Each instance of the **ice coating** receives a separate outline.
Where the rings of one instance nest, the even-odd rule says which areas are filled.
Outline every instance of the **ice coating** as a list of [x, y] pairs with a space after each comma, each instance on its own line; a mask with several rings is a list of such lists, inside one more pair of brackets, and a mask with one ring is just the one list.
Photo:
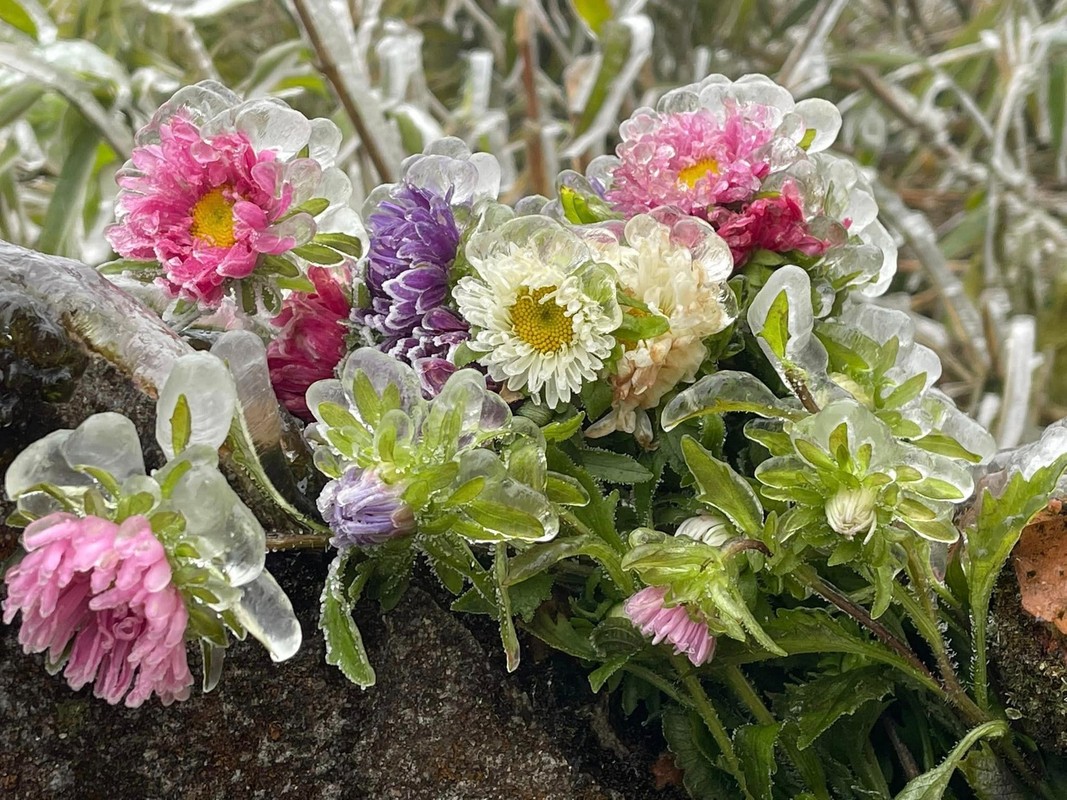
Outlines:
[[178, 359], [160, 392], [157, 407], [156, 431], [157, 441], [168, 459], [175, 456], [171, 420], [180, 396], [184, 395], [190, 412], [190, 433], [188, 445], [204, 444], [217, 449], [228, 436], [237, 402], [236, 390], [233, 377], [222, 360], [214, 354], [200, 352], [184, 356]]

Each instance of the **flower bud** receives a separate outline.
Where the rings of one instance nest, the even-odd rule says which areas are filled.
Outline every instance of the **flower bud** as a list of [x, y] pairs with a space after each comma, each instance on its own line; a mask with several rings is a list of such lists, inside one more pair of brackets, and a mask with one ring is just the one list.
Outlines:
[[828, 523], [833, 530], [850, 539], [858, 533], [871, 533], [877, 524], [876, 509], [877, 493], [869, 488], [850, 489], [842, 487], [826, 502], [825, 511]]
[[696, 540], [713, 547], [720, 547], [735, 536], [734, 530], [726, 518], [718, 514], [702, 513], [681, 523], [676, 532], [676, 536], [684, 536]]

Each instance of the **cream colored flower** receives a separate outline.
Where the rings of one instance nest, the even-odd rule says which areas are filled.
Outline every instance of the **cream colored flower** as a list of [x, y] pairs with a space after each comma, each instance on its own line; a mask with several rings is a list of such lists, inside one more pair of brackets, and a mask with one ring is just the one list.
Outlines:
[[598, 437], [616, 431], [632, 432], [645, 447], [652, 443], [652, 429], [646, 411], [656, 407], [665, 394], [679, 384], [693, 381], [708, 352], [703, 340], [730, 325], [736, 313], [733, 297], [725, 282], [733, 269], [733, 260], [728, 246], [705, 221], [662, 209], [630, 218], [619, 236], [607, 227], [589, 233], [590, 244], [599, 258], [616, 269], [623, 292], [669, 320], [669, 331], [626, 347], [611, 377], [614, 397], [611, 411], [588, 429], [587, 436]]

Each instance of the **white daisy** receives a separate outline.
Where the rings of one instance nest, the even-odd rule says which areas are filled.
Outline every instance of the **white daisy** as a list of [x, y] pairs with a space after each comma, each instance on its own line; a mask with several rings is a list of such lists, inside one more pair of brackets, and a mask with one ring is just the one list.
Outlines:
[[552, 408], [566, 402], [599, 375], [616, 344], [612, 334], [622, 319], [616, 295], [615, 277], [609, 267], [591, 262], [590, 250], [578, 236], [555, 220], [541, 216], [517, 217], [492, 230], [480, 232], [472, 236], [465, 252], [474, 274], [461, 278], [453, 293], [461, 313], [473, 328], [469, 345], [494, 380], [504, 384], [509, 391], [523, 391]]
[[656, 407], [664, 395], [680, 383], [692, 382], [708, 351], [703, 340], [725, 328], [736, 315], [733, 296], [726, 284], [734, 263], [728, 246], [706, 222], [664, 208], [631, 218], [620, 233], [609, 226], [590, 234], [590, 243], [600, 259], [615, 267], [622, 290], [669, 320], [669, 331], [626, 347], [611, 377], [614, 393], [612, 410], [587, 430], [587, 436], [599, 437], [617, 430], [634, 434], [645, 447], [652, 442], [652, 427], [645, 411]]

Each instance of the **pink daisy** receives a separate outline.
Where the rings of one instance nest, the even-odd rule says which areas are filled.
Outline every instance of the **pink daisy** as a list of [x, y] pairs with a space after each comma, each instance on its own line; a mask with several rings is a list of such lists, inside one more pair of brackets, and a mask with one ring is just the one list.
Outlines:
[[737, 268], [742, 266], [754, 251], [762, 249], [782, 254], [795, 251], [810, 257], [822, 255], [832, 244], [810, 234], [800, 194], [795, 184], [786, 181], [777, 195], [758, 199], [744, 206], [740, 212], [719, 207], [710, 210], [708, 217], [718, 233], [729, 245]]
[[722, 119], [708, 109], [662, 114], [647, 110], [640, 112], [619, 127], [623, 140], [616, 150], [619, 161], [611, 173], [611, 186], [605, 196], [615, 209], [630, 216], [662, 206], [673, 205], [690, 214], [703, 215], [707, 207], [747, 200], [759, 190], [762, 179], [770, 173], [771, 166], [766, 145], [774, 138], [775, 130], [762, 106], [752, 106], [743, 112], [731, 107]]
[[695, 667], [709, 662], [715, 653], [716, 637], [712, 635], [703, 619], [694, 619], [684, 605], [666, 607], [664, 600], [666, 593], [666, 587], [649, 586], [641, 590], [626, 601], [624, 608], [626, 614], [633, 624], [647, 637], [652, 637], [653, 644], [659, 644], [665, 640], [674, 646], [675, 653], [686, 655]]
[[315, 285], [315, 291], [310, 293], [294, 292], [284, 300], [282, 311], [272, 322], [282, 330], [266, 349], [271, 381], [279, 400], [296, 416], [308, 421], [313, 419], [305, 400], [306, 389], [314, 382], [333, 377], [335, 367], [345, 353], [345, 341], [351, 305], [341, 283], [348, 278], [348, 270], [335, 270], [319, 267], [309, 267], [308, 276]]
[[252, 273], [260, 255], [285, 253], [297, 243], [291, 236], [281, 236], [270, 229], [290, 208], [294, 189], [284, 179], [284, 166], [270, 150], [255, 151], [247, 134], [236, 130], [205, 137], [194, 123], [175, 115], [158, 127], [158, 143], [140, 144], [118, 177], [117, 223], [106, 231], [112, 247], [124, 258], [159, 261], [166, 275], [159, 280], [173, 294], [211, 308], [220, 304], [225, 280], [244, 278]]
[[81, 518], [65, 513], [55, 513], [29, 524], [21, 540], [28, 554], [5, 574], [9, 597], [3, 602], [3, 621], [10, 624], [18, 612], [23, 613], [19, 639], [26, 653], [47, 652], [51, 663], [65, 666], [64, 674], [75, 691], [95, 681], [94, 694], [115, 705], [124, 698], [127, 707], [137, 707], [155, 693], [165, 705], [189, 697], [192, 678], [187, 662], [184, 638], [189, 617], [163, 549], [144, 516], [132, 516], [120, 524], [92, 516]]

